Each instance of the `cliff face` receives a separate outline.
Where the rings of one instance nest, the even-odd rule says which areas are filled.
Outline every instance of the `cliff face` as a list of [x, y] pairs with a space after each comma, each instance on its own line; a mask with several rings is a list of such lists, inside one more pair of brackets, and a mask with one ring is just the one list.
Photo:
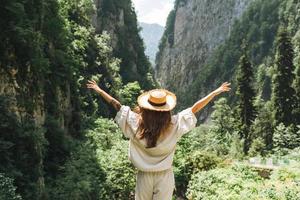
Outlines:
[[[100, 86], [114, 96], [119, 95], [124, 83], [138, 80], [143, 89], [152, 86], [150, 69], [150, 64], [144, 53], [143, 43], [140, 37], [135, 13], [130, 0], [99, 0], [94, 2], [83, 0], [75, 1], [66, 1], [38, 0], [34, 2], [5, 1], [0, 9], [0, 25], [7, 28], [0, 33], [0, 68], [0, 144], [5, 146], [0, 151], [1, 162], [0, 167], [1, 171], [14, 178], [19, 191], [27, 199], [47, 199], [46, 188], [50, 181], [60, 173], [60, 169], [77, 145], [80, 139], [84, 137], [83, 130], [98, 116], [112, 116], [115, 111], [102, 101], [99, 95], [86, 88], [87, 80], [92, 78], [97, 81]], [[106, 34], [98, 35], [105, 30], [111, 33], [111, 41]], [[95, 29], [91, 28], [93, 19]]]
[[[10, 97], [10, 110], [17, 114], [18, 118], [21, 120], [23, 116], [29, 115], [33, 117], [38, 127], [45, 123], [48, 104], [56, 103], [57, 108], [52, 111], [57, 114], [56, 118], [59, 120], [61, 128], [68, 132], [67, 125], [71, 122], [74, 109], [72, 104], [77, 101], [72, 99], [72, 93], [78, 88], [71, 88], [71, 82], [79, 77], [70, 75], [72, 68], [78, 63], [72, 63], [75, 59], [65, 55], [66, 59], [72, 60], [70, 66], [63, 66], [67, 63], [60, 63], [52, 60], [60, 60], [55, 57], [62, 48], [67, 54], [65, 47], [60, 46], [59, 42], [55, 41], [57, 46], [53, 46], [56, 35], [62, 29], [59, 29], [49, 37], [46, 31], [41, 34], [48, 43], [38, 44], [46, 50], [39, 53], [46, 58], [49, 63], [42, 66], [51, 70], [37, 72], [36, 68], [32, 64], [33, 56], [14, 52], [9, 52], [15, 44], [12, 42], [4, 43], [0, 50], [3, 51], [0, 64], [0, 96]], [[86, 28], [92, 24], [96, 30], [97, 35], [106, 30], [111, 36], [110, 44], [113, 50], [112, 55], [121, 59], [120, 72], [124, 83], [134, 81], [138, 81], [144, 88], [151, 87], [153, 79], [149, 80], [150, 64], [145, 56], [142, 39], [140, 37], [135, 13], [130, 0], [123, 1], [101, 0], [94, 0], [93, 5], [95, 9], [91, 9], [92, 6], [88, 4], [79, 9], [75, 6], [65, 4], [67, 9], [73, 10], [69, 15], [78, 16], [74, 18], [80, 26]], [[59, 74], [62, 66], [67, 70], [60, 76], [71, 76], [71, 81], [65, 79], [64, 83], [60, 84], [56, 84], [54, 80], [47, 80], [49, 75], [56, 81], [60, 78]], [[84, 58], [91, 57], [100, 52], [92, 52], [92, 47], [85, 47], [88, 52], [75, 52]], [[103, 67], [102, 70], [93, 71], [92, 74], [103, 73]], [[48, 14], [41, 11], [36, 16], [40, 15], [43, 16]], [[41, 28], [47, 30], [48, 23]], [[7, 41], [10, 36], [9, 34], [4, 36]], [[58, 9], [59, 5], [55, 3], [55, 9]], [[65, 44], [70, 41], [64, 40]], [[83, 60], [91, 65], [89, 61]], [[77, 67], [83, 69], [82, 65]], [[97, 60], [93, 58], [92, 62]], [[50, 93], [48, 96], [44, 93]], [[10, 19], [8, 17], [8, 25]], [[61, 25], [67, 26], [65, 23]], [[51, 86], [47, 86], [51, 83]]]
[[120, 73], [125, 84], [126, 83], [134, 81], [138, 81], [143, 89], [149, 89], [153, 87], [153, 74], [150, 62], [149, 61], [145, 54], [145, 50], [142, 38], [140, 37], [136, 13], [134, 8], [133, 8], [131, 0], [125, 0], [121, 1], [117, 0], [94, 0], [96, 8], [96, 12], [93, 17], [93, 25], [95, 28], [97, 33], [101, 33], [105, 31], [109, 33], [112, 39], [111, 41], [113, 49], [114, 56], [121, 59], [120, 69]]
[[223, 43], [229, 35], [235, 20], [241, 17], [242, 14], [252, 0], [232, 0], [228, 1], [216, 0], [190, 0], [188, 1], [179, 1], [175, 8], [174, 28], [173, 29], [173, 42], [169, 40], [165, 40], [161, 45], [160, 51], [157, 57], [155, 74], [158, 81], [162, 86], [177, 92], [185, 91], [191, 84], [194, 80], [196, 74], [201, 73], [201, 69], [217, 46]]

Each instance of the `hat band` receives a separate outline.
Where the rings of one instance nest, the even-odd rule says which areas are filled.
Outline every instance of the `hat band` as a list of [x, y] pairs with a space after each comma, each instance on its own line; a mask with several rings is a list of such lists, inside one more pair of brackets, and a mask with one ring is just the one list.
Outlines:
[[151, 105], [156, 106], [162, 106], [166, 104], [166, 102], [161, 103], [157, 103], [151, 102], [148, 98], [148, 101]]

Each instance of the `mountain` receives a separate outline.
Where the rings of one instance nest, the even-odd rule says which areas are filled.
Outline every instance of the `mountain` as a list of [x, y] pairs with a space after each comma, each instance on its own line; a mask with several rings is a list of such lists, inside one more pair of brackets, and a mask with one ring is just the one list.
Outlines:
[[122, 79], [124, 83], [132, 82], [137, 80], [144, 89], [150, 89], [152, 86], [153, 78], [151, 65], [145, 53], [145, 49], [142, 38], [139, 33], [137, 18], [135, 11], [132, 4], [131, 0], [94, 0], [96, 11], [93, 16], [92, 21], [97, 33], [100, 34], [104, 31], [108, 32], [112, 38], [111, 43], [113, 50], [114, 56], [115, 56], [123, 61], [120, 64], [120, 72]]
[[[218, 0], [208, 1], [190, 0], [192, 1], [178, 0], [175, 5], [174, 10], [170, 12], [164, 34], [161, 40], [161, 43], [156, 61], [155, 74], [157, 79], [163, 87], [169, 88], [178, 94], [179, 108], [189, 106], [199, 99], [207, 94], [225, 81], [231, 81], [233, 89], [229, 95], [230, 102], [234, 101], [235, 87], [235, 74], [239, 59], [241, 55], [241, 44], [247, 43], [247, 51], [256, 71], [259, 65], [264, 64], [271, 67], [274, 57], [274, 46], [276, 33], [280, 24], [285, 24], [291, 35], [294, 38], [299, 27], [299, 2], [290, 0], [284, 1], [274, 0], [270, 1], [256, 0], [247, 1], [243, 0], [224, 1]], [[270, 97], [270, 77], [265, 74], [264, 86], [256, 86], [263, 89], [262, 95], [265, 99]], [[211, 111], [209, 105], [202, 113], [200, 118], [205, 120]], [[263, 72], [267, 73], [267, 67]]]
[[[78, 146], [84, 143], [85, 134], [84, 130], [93, 124], [96, 117], [115, 117], [115, 111], [96, 94], [86, 88], [87, 80], [94, 79], [102, 89], [126, 103], [126, 99], [133, 100], [141, 89], [149, 89], [155, 87], [150, 63], [144, 52], [143, 42], [140, 36], [135, 11], [132, 6], [131, 0], [97, 0], [93, 1], [79, 0], [75, 2], [67, 0], [57, 1], [49, 0], [23, 1], [14, 0], [3, 2], [0, 8], [0, 27], [7, 27], [0, 34], [0, 69], [0, 158], [1, 183], [3, 173], [12, 179], [23, 199], [54, 199], [49, 192], [55, 178], [61, 175], [61, 168]], [[59, 199], [76, 199], [77, 197], [67, 197]], [[137, 93], [132, 93], [133, 88]]]
[[141, 22], [140, 25], [141, 29], [142, 27], [140, 34], [144, 41], [146, 49], [145, 52], [146, 54], [149, 58], [151, 63], [154, 64], [156, 54], [158, 51], [159, 42], [163, 34], [164, 28], [164, 27], [158, 24], [150, 24]]

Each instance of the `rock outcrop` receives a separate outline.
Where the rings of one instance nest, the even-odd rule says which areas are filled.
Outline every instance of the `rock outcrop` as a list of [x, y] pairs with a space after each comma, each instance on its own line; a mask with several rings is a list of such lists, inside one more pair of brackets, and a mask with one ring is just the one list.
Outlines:
[[100, 34], [104, 31], [108, 32], [111, 38], [111, 44], [114, 50], [113, 52], [114, 56], [121, 59], [120, 72], [124, 83], [138, 81], [143, 89], [149, 89], [153, 87], [153, 77], [151, 65], [145, 53], [144, 44], [139, 32], [137, 17], [133, 6], [131, 0], [125, 0], [121, 1], [117, 0], [94, 0], [96, 11], [92, 18], [92, 23], [96, 30], [96, 33]]
[[178, 1], [175, 7], [175, 13], [173, 38], [174, 36], [173, 42], [166, 40], [162, 45], [156, 61], [156, 77], [161, 86], [172, 90], [177, 93], [186, 90], [194, 80], [195, 74], [201, 73], [202, 68], [212, 53], [219, 45], [223, 43], [230, 34], [231, 29], [236, 19], [240, 18], [247, 7], [252, 0], [232, 0], [228, 1], [216, 0], [188, 0], [186, 1]]

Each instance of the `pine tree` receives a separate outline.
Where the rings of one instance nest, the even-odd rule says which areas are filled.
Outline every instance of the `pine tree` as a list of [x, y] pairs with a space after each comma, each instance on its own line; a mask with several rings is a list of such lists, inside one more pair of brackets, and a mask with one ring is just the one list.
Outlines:
[[293, 62], [293, 54], [294, 54], [292, 45], [290, 37], [285, 29], [281, 27], [278, 32], [277, 39], [277, 44], [275, 62], [275, 73], [272, 81], [273, 85], [272, 92], [272, 100], [274, 107], [274, 113], [275, 127], [281, 123], [287, 126], [293, 123], [295, 118], [293, 114], [293, 110], [295, 106], [296, 101], [295, 100], [295, 91], [292, 86], [293, 80], [294, 80], [294, 76], [293, 72], [295, 68]]
[[[271, 101], [265, 101], [260, 97], [262, 96], [257, 96], [254, 104], [257, 111], [257, 115], [253, 123], [251, 128], [252, 136], [253, 139], [261, 139], [263, 140], [264, 146], [261, 150], [265, 151], [264, 152], [269, 151], [273, 148], [273, 134], [274, 128], [273, 126], [272, 105]], [[260, 151], [261, 155], [263, 152], [261, 151]]]
[[294, 111], [296, 112], [294, 112], [295, 118], [295, 123], [298, 125], [300, 125], [300, 59], [299, 62], [295, 72], [295, 76], [294, 85], [296, 97], [295, 96], [296, 100], [296, 104], [295, 105], [296, 107]]
[[239, 133], [240, 131], [240, 136], [244, 141], [244, 148], [243, 146], [244, 153], [248, 154], [247, 153], [249, 149], [251, 142], [250, 127], [252, 123], [255, 118], [255, 109], [253, 101], [255, 96], [255, 92], [251, 84], [253, 81], [253, 68], [246, 55], [245, 48], [243, 48], [244, 52], [239, 61], [239, 66], [237, 74], [237, 91], [236, 93], [239, 98], [237, 103], [238, 117], [241, 123]]
[[295, 53], [295, 57], [294, 62], [296, 66], [295, 75], [294, 83], [294, 87], [296, 95], [296, 103], [295, 114], [296, 124], [300, 125], [300, 31], [295, 38], [295, 46], [296, 44]]

